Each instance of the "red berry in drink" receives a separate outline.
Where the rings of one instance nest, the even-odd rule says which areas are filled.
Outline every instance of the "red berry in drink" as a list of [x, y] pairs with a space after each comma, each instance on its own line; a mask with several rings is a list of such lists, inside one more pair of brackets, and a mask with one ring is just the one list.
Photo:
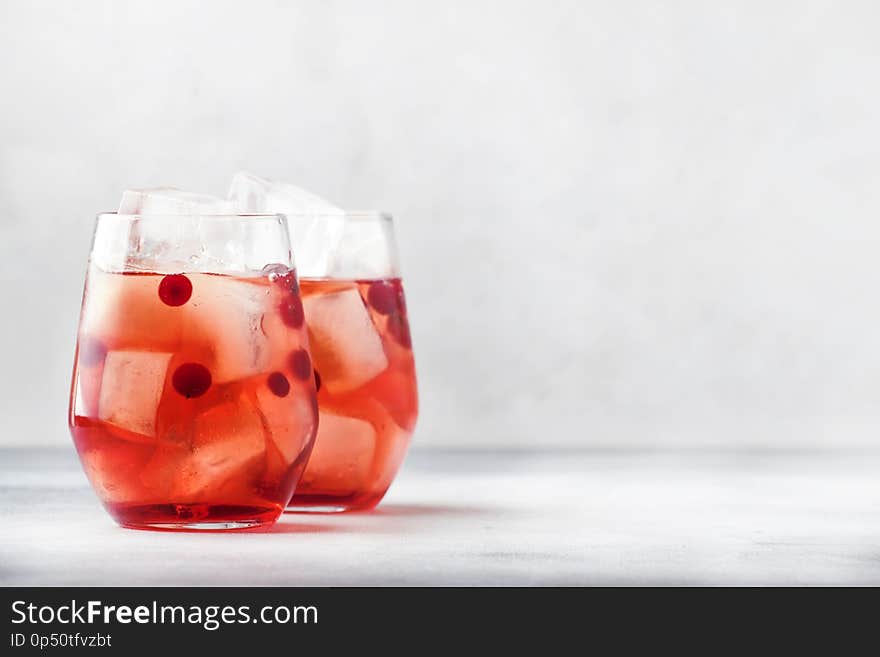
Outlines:
[[188, 399], [199, 397], [205, 393], [210, 387], [212, 382], [212, 378], [208, 369], [202, 365], [197, 363], [184, 363], [177, 368], [174, 373], [172, 379], [172, 384], [175, 390], [181, 395]]
[[290, 385], [286, 377], [280, 372], [274, 372], [267, 378], [267, 383], [272, 393], [279, 397], [283, 397], [287, 396], [290, 390]]
[[174, 274], [165, 276], [160, 283], [158, 292], [160, 298], [166, 305], [173, 306], [180, 306], [186, 303], [191, 297], [193, 289], [192, 284], [188, 277], [182, 274]]
[[294, 294], [299, 294], [299, 287], [295, 270], [290, 270], [287, 274], [279, 279], [279, 283], [281, 283], [284, 288]]
[[401, 346], [410, 349], [412, 345], [410, 330], [406, 316], [400, 313], [396, 313], [388, 317], [387, 330]]
[[372, 282], [368, 290], [367, 299], [369, 304], [378, 312], [383, 315], [390, 315], [397, 311], [400, 305], [399, 298], [401, 295], [394, 285], [388, 281], [381, 280]]
[[296, 378], [306, 381], [312, 374], [313, 369], [309, 353], [304, 349], [300, 349], [293, 352], [290, 357], [290, 367]]
[[286, 325], [297, 330], [302, 326], [304, 319], [304, 312], [302, 303], [300, 298], [297, 294], [292, 294], [282, 302], [279, 309], [282, 319]]

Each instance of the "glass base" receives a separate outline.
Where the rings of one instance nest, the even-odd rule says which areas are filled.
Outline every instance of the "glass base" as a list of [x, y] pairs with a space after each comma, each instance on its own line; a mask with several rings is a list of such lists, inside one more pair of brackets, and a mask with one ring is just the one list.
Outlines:
[[374, 508], [381, 500], [384, 495], [384, 490], [381, 494], [369, 493], [358, 493], [342, 495], [311, 493], [296, 493], [284, 511], [288, 513], [304, 513], [327, 514], [357, 511], [366, 511]]
[[218, 522], [212, 523], [156, 523], [142, 524], [120, 523], [120, 526], [129, 529], [163, 531], [228, 531], [254, 528], [272, 524], [257, 520], [251, 521]]
[[324, 514], [341, 513], [351, 510], [345, 506], [321, 505], [298, 505], [293, 503], [285, 508], [285, 513], [307, 513]]
[[276, 521], [282, 510], [280, 506], [265, 507], [226, 505], [192, 504], [159, 504], [155, 505], [107, 505], [108, 510], [120, 526], [131, 529], [166, 531], [232, 531], [270, 525]]

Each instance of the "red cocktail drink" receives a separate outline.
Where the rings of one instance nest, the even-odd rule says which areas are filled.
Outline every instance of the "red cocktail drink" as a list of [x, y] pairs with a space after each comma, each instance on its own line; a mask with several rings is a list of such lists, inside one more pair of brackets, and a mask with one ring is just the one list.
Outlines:
[[417, 418], [417, 398], [414, 360], [402, 285], [399, 278], [371, 280], [303, 279], [301, 284], [315, 377], [318, 387], [319, 427], [314, 449], [290, 506], [303, 511], [323, 511], [367, 509], [377, 505], [390, 485], [404, 457]]
[[93, 264], [88, 274], [83, 303], [70, 404], [70, 428], [88, 479], [111, 515], [124, 527], [234, 529], [273, 522], [284, 509], [303, 471], [316, 432], [317, 416], [313, 375], [290, 367], [299, 358], [308, 357], [306, 329], [295, 273], [285, 265], [273, 265], [262, 273], [238, 276], [196, 272], [168, 274], [125, 270], [110, 273]]

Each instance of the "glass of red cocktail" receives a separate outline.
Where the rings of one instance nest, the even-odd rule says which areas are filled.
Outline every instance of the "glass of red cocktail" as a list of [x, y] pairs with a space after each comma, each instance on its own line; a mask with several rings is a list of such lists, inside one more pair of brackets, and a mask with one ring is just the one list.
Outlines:
[[288, 510], [297, 511], [328, 512], [370, 509], [379, 503], [392, 482], [404, 458], [416, 421], [418, 404], [412, 344], [391, 216], [377, 212], [325, 216], [288, 214], [294, 238], [314, 228], [338, 224], [334, 240], [320, 258], [306, 258], [316, 266], [300, 272], [300, 282], [312, 361], [300, 354], [290, 367], [301, 376], [313, 368], [318, 393], [319, 423], [315, 446]]
[[108, 512], [124, 527], [166, 529], [236, 529], [273, 523], [284, 509], [302, 473], [316, 434], [317, 416], [314, 376], [298, 365], [309, 359], [302, 301], [292, 259], [286, 221], [282, 215], [133, 215], [103, 214], [97, 218], [80, 319], [69, 411], [71, 432], [85, 472]]

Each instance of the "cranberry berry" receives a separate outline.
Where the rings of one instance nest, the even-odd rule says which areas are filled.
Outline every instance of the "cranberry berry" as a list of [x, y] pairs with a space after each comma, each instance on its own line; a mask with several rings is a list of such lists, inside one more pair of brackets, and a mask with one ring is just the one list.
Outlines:
[[197, 363], [184, 363], [177, 368], [174, 373], [172, 379], [172, 384], [175, 390], [181, 395], [188, 399], [199, 397], [205, 393], [210, 387], [212, 383], [212, 378], [208, 369], [202, 365]]
[[298, 295], [292, 294], [281, 302], [279, 310], [284, 323], [291, 328], [298, 329], [303, 325], [304, 317], [304, 312], [302, 302]]
[[310, 357], [308, 353], [305, 349], [298, 349], [291, 354], [290, 359], [290, 367], [296, 378], [306, 381], [312, 374], [312, 366]]
[[394, 314], [388, 317], [387, 328], [388, 332], [392, 335], [399, 344], [405, 348], [410, 349], [412, 345], [411, 337], [408, 322], [405, 315], [398, 314]]
[[388, 281], [373, 281], [368, 289], [367, 298], [369, 304], [379, 313], [383, 315], [391, 315], [399, 310], [401, 303], [400, 299], [402, 295], [395, 285]]
[[180, 306], [186, 303], [191, 297], [193, 289], [191, 281], [183, 274], [166, 275], [162, 280], [159, 286], [158, 294], [163, 303], [170, 306]]
[[274, 372], [268, 376], [267, 382], [268, 386], [272, 393], [279, 397], [286, 397], [290, 390], [290, 385], [286, 377], [280, 372]]

